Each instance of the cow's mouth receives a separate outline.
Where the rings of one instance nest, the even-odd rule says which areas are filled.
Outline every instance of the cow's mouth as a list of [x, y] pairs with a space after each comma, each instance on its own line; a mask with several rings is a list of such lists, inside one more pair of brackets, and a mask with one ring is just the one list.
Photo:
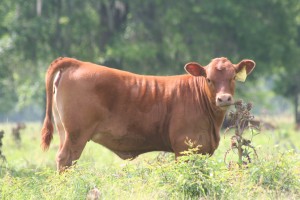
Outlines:
[[226, 110], [233, 104], [230, 104], [228, 105], [217, 106], [222, 110]]
[[235, 102], [218, 102], [215, 104], [219, 107], [228, 107], [235, 104], [233, 103]]
[[232, 105], [234, 105], [234, 102], [220, 103], [221, 102], [217, 103], [216, 102], [216, 106], [220, 108], [220, 109], [225, 111]]

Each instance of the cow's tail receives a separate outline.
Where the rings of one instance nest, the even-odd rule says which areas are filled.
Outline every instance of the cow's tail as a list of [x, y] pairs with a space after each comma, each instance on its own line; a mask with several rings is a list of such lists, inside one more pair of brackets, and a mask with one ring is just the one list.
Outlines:
[[56, 72], [61, 71], [65, 68], [73, 65], [78, 61], [74, 59], [70, 58], [64, 58], [60, 57], [58, 58], [52, 62], [47, 71], [45, 79], [46, 89], [46, 109], [45, 116], [41, 132], [41, 146], [44, 151], [49, 149], [50, 144], [53, 137], [53, 132], [54, 130], [52, 120], [52, 110], [53, 98], [54, 90], [53, 86], [54, 78]]

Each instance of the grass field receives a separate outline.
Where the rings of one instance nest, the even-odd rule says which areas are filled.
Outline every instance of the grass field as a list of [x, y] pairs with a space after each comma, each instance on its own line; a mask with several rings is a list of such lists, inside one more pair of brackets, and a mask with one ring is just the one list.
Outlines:
[[[0, 129], [5, 130], [2, 151], [8, 162], [1, 162], [0, 175], [0, 199], [86, 199], [87, 194], [92, 188], [97, 188], [100, 193], [100, 199], [202, 199], [300, 199], [300, 133], [294, 131], [289, 119], [283, 120], [278, 120], [271, 119], [278, 127], [275, 131], [264, 130], [252, 139], [260, 158], [242, 169], [234, 165], [229, 170], [223, 160], [224, 155], [230, 144], [230, 134], [222, 135], [220, 145], [213, 156], [209, 158], [199, 155], [188, 155], [179, 162], [175, 163], [173, 154], [164, 154], [157, 152], [144, 154], [132, 161], [125, 161], [120, 159], [108, 150], [92, 142], [88, 143], [77, 165], [61, 175], [56, 173], [55, 155], [58, 148], [58, 135], [54, 134], [54, 139], [48, 152], [42, 152], [40, 148], [40, 139], [39, 132], [41, 125], [28, 122], [26, 130], [21, 131], [22, 141], [20, 148], [16, 145], [11, 133], [11, 124], [0, 124]], [[228, 159], [233, 161], [237, 160], [237, 156], [232, 153]]]

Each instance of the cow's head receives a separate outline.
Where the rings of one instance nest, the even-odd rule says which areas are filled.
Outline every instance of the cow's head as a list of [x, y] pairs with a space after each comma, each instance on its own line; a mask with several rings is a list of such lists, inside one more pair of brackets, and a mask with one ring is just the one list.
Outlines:
[[217, 106], [223, 109], [227, 109], [229, 105], [232, 105], [234, 101], [233, 97], [235, 89], [235, 81], [240, 81], [244, 82], [247, 76], [251, 73], [255, 66], [255, 62], [251, 60], [243, 60], [237, 64], [232, 64], [227, 58], [221, 57], [223, 58], [216, 58], [211, 61], [206, 67], [204, 67], [197, 63], [193, 62], [189, 63], [185, 65], [185, 70], [193, 76], [200, 76], [205, 77], [206, 81], [205, 82], [205, 88], [210, 100]]

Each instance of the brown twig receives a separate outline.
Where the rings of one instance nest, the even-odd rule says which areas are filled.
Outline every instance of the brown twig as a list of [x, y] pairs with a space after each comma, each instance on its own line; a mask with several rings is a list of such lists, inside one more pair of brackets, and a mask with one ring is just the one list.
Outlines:
[[[255, 136], [253, 133], [253, 129], [259, 131], [259, 122], [255, 121], [255, 124], [254, 121], [254, 117], [251, 113], [252, 105], [251, 103], [245, 103], [241, 100], [234, 102], [235, 110], [236, 111], [231, 111], [230, 110], [229, 115], [231, 122], [232, 125], [227, 128], [224, 133], [228, 133], [227, 132], [232, 129], [235, 129], [235, 135], [231, 137], [231, 146], [225, 153], [224, 157], [224, 161], [226, 164], [227, 155], [228, 155], [230, 151], [234, 151], [234, 149], [237, 149], [238, 153], [238, 163], [240, 167], [247, 162], [242, 158], [245, 158], [248, 162], [249, 163], [251, 163], [250, 151], [247, 149], [251, 149], [254, 153], [257, 158], [258, 156], [255, 147], [251, 144], [253, 136]], [[249, 128], [252, 132], [252, 137], [250, 140], [243, 137], [243, 132]]]

